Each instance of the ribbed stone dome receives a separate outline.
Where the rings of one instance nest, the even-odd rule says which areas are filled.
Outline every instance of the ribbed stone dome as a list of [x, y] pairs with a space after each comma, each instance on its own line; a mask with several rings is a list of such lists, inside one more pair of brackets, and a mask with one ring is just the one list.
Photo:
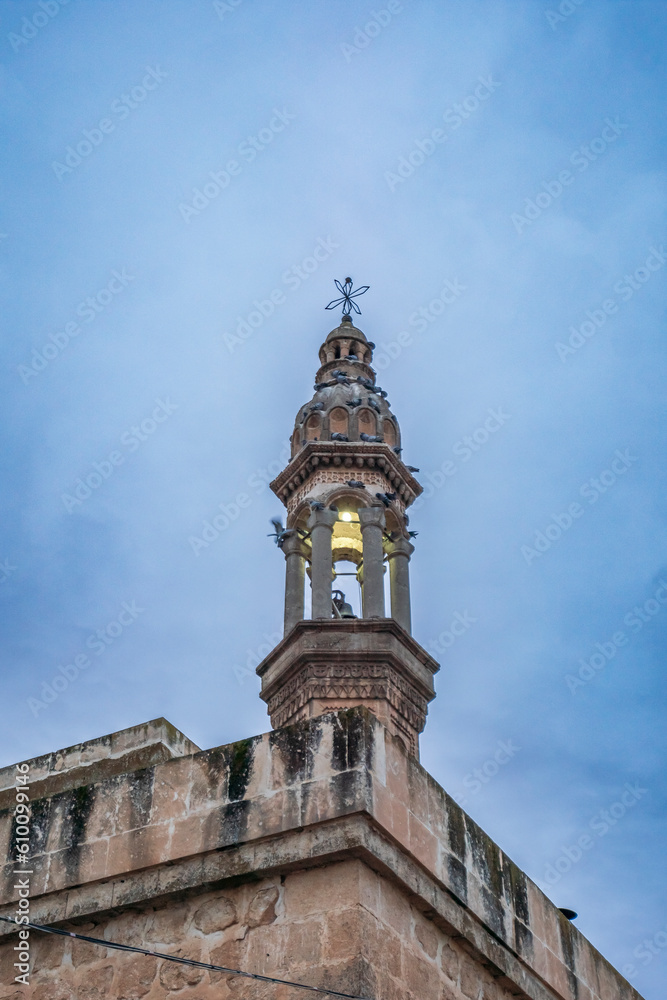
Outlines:
[[329, 333], [319, 352], [321, 366], [316, 375], [315, 392], [311, 400], [301, 407], [297, 415], [292, 440], [292, 457], [309, 441], [344, 441], [366, 443], [365, 438], [375, 439], [392, 447], [400, 447], [400, 428], [386, 398], [387, 393], [374, 383], [376, 374], [371, 366], [372, 354], [375, 345], [367, 340], [364, 333], [354, 326], [349, 316], [345, 316], [338, 327]]

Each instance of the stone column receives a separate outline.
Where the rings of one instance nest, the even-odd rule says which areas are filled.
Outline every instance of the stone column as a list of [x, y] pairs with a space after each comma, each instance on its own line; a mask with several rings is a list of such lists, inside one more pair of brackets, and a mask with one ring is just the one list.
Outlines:
[[338, 518], [338, 512], [328, 509], [312, 511], [307, 527], [311, 530], [312, 552], [311, 561], [312, 615], [313, 619], [321, 618], [330, 619], [332, 615], [332, 579], [333, 575], [332, 542], [333, 527]]
[[284, 628], [284, 634], [287, 634], [296, 623], [304, 619], [304, 601], [305, 561], [308, 551], [301, 538], [296, 533], [286, 538], [282, 546], [286, 562]]
[[414, 550], [414, 546], [405, 538], [401, 536], [395, 541], [387, 543], [387, 555], [389, 564], [391, 601], [391, 617], [397, 621], [407, 632], [411, 632], [411, 617], [409, 571], [409, 559]]
[[362, 535], [363, 551], [363, 583], [362, 592], [363, 618], [385, 618], [384, 598], [383, 531], [385, 525], [384, 508], [372, 506], [359, 508], [359, 517]]

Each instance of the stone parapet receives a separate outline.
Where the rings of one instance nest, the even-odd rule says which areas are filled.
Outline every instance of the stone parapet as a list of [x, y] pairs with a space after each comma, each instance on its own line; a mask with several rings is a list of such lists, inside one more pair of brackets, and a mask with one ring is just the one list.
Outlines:
[[[98, 781], [116, 774], [122, 774], [175, 758], [196, 753], [200, 749], [163, 717], [30, 760], [30, 777], [31, 797], [39, 799]], [[16, 765], [0, 769], [0, 810], [14, 802]]]

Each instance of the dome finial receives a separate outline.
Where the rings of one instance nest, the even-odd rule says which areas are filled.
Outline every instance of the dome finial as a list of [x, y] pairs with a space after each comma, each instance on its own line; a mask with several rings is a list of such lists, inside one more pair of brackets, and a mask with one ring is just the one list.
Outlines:
[[343, 308], [343, 318], [348, 317], [352, 309], [361, 316], [361, 311], [354, 299], [363, 294], [368, 290], [370, 286], [363, 286], [352, 293], [352, 277], [346, 277], [343, 285], [338, 279], [334, 279], [336, 287], [341, 293], [342, 297], [332, 301], [324, 308], [328, 310], [336, 307], [342, 304]]

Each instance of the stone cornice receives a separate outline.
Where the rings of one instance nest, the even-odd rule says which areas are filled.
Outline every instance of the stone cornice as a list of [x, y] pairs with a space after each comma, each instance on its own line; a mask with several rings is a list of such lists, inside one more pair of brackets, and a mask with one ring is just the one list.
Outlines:
[[[308, 441], [297, 453], [282, 472], [271, 482], [270, 488], [285, 505], [293, 492], [301, 486], [316, 468], [342, 467], [358, 470], [365, 468], [379, 469], [400, 495], [405, 505], [409, 506], [424, 490], [389, 445], [378, 443], [324, 441]], [[341, 484], [349, 477], [341, 475]]]

